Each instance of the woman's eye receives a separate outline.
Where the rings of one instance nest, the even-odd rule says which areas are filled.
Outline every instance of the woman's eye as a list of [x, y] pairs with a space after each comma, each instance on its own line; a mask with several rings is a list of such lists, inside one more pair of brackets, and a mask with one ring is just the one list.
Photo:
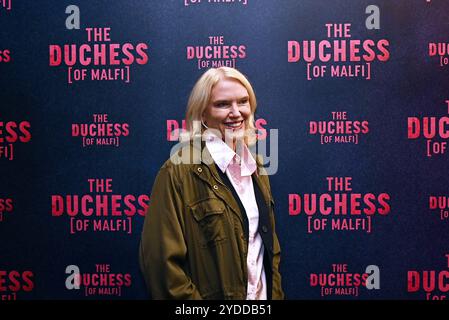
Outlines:
[[243, 104], [247, 104], [248, 103], [248, 99], [243, 99], [245, 100], [242, 100], [238, 103]]
[[216, 107], [223, 108], [228, 106], [228, 104], [223, 102], [224, 103], [220, 103], [216, 104]]

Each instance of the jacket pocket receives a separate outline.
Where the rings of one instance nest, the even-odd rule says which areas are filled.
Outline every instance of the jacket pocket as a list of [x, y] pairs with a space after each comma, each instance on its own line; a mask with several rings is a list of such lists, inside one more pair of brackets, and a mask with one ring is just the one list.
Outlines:
[[227, 238], [224, 226], [225, 212], [225, 205], [221, 200], [214, 198], [207, 198], [209, 199], [202, 200], [192, 205], [191, 208], [193, 216], [198, 225], [201, 232], [199, 239], [200, 244], [204, 247], [214, 246], [227, 239]]

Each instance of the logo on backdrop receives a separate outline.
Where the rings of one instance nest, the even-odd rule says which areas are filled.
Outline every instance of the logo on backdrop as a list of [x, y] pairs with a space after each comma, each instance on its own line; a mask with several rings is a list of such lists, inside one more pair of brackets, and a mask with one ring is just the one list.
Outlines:
[[208, 4], [213, 5], [247, 5], [249, 0], [182, 0], [185, 6], [195, 5], [199, 5], [203, 4], [204, 5]]
[[11, 51], [8, 49], [1, 49], [0, 52], [0, 63], [9, 63], [11, 60]]
[[122, 297], [122, 287], [130, 287], [132, 283], [132, 276], [128, 273], [113, 273], [110, 264], [95, 264], [94, 272], [90, 273], [81, 273], [80, 268], [76, 265], [70, 265], [66, 267], [65, 272], [68, 276], [66, 278], [65, 285], [68, 290], [82, 290], [85, 297], [92, 296], [113, 296]]
[[390, 43], [387, 39], [375, 40], [369, 39], [365, 40], [355, 39], [351, 39], [351, 23], [325, 23], [325, 29], [328, 40], [304, 40], [300, 42], [295, 40], [288, 41], [288, 62], [292, 63], [296, 63], [304, 61], [307, 65], [307, 80], [329, 77], [334, 78], [359, 78], [370, 80], [372, 75], [371, 64], [375, 61], [386, 62], [390, 57], [389, 49]]
[[431, 56], [431, 59], [436, 59], [438, 60], [438, 64], [441, 68], [442, 67], [448, 66], [449, 62], [449, 43], [440, 42], [436, 43], [435, 42], [431, 42], [428, 46], [428, 53], [430, 58]]
[[350, 120], [346, 111], [332, 111], [330, 115], [330, 120], [326, 121], [309, 121], [309, 134], [312, 135], [320, 136], [320, 144], [359, 144], [360, 137], [363, 135], [368, 134], [369, 130], [369, 125], [368, 121]]
[[29, 270], [24, 271], [12, 270], [0, 270], [0, 300], [17, 300], [20, 293], [31, 292], [34, 288], [34, 273]]
[[[292, 40], [288, 41], [288, 63], [306, 63], [306, 76], [308, 80], [330, 77], [333, 78], [357, 78], [369, 80], [372, 78], [372, 63], [376, 61], [381, 62], [385, 62], [389, 60], [390, 56], [389, 48], [390, 44], [389, 40], [385, 39], [376, 40], [372, 39], [354, 39], [351, 33], [351, 23], [325, 23], [324, 28], [327, 39], [313, 40], [304, 40], [300, 41]], [[374, 23], [366, 21], [367, 29], [380, 29], [379, 22], [379, 9], [375, 6], [368, 6], [367, 11], [371, 7]]]
[[2, 9], [2, 8], [8, 11], [10, 11], [12, 8], [12, 0], [0, 0], [0, 9]]
[[[407, 292], [412, 293], [418, 293], [422, 297], [428, 300], [447, 300], [447, 292], [449, 292], [449, 270], [411, 270], [407, 272]], [[446, 268], [449, 268], [449, 254], [445, 254], [446, 262]]]
[[[427, 116], [421, 117], [408, 117], [408, 139], [413, 140], [422, 138], [425, 139], [425, 152], [428, 157], [445, 154], [447, 151], [447, 141], [449, 138], [449, 118], [447, 115], [438, 117], [433, 116], [431, 117]], [[449, 100], [445, 100], [447, 111], [449, 114]]]
[[352, 177], [326, 177], [327, 192], [320, 194], [313, 193], [301, 194], [289, 194], [289, 215], [301, 217], [305, 215], [307, 220], [307, 233], [330, 231], [359, 231], [370, 233], [373, 231], [373, 218], [376, 216], [387, 216], [390, 212], [390, 194], [383, 192], [378, 194], [372, 193], [354, 193], [352, 187]]
[[112, 42], [111, 33], [111, 28], [106, 27], [100, 28], [85, 28], [87, 43], [81, 44], [51, 44], [49, 47], [49, 65], [52, 67], [67, 67], [67, 81], [70, 85], [76, 82], [89, 80], [94, 81], [121, 81], [127, 83], [131, 82], [131, 67], [135, 65], [143, 65], [147, 64], [149, 59], [148, 52], [148, 45], [145, 43], [116, 43]]
[[129, 136], [129, 123], [118, 123], [110, 122], [108, 114], [93, 114], [92, 119], [93, 123], [73, 123], [71, 129], [72, 137], [80, 138], [83, 147], [96, 146], [110, 146], [119, 147], [121, 142], [121, 138]]
[[429, 209], [432, 210], [433, 215], [439, 217], [440, 220], [448, 220], [449, 218], [449, 196], [437, 196], [431, 195], [433, 196], [429, 196]]
[[30, 122], [26, 121], [17, 122], [13, 121], [9, 121], [5, 122], [0, 120], [0, 158], [5, 158], [9, 160], [14, 160], [15, 154], [15, 147], [17, 144], [30, 142], [31, 138], [31, 134], [30, 129], [31, 127]]
[[82, 232], [120, 232], [128, 234], [132, 234], [132, 226], [133, 218], [137, 216], [145, 216], [146, 210], [148, 206], [149, 196], [144, 194], [135, 196], [130, 194], [118, 194], [113, 192], [112, 185], [112, 179], [97, 179], [87, 178], [88, 189], [88, 193], [79, 195], [75, 194], [64, 195], [56, 194], [51, 196], [52, 216], [58, 218], [65, 216], [69, 217], [69, 226], [70, 234]]
[[9, 216], [13, 211], [14, 206], [13, 205], [13, 200], [10, 198], [0, 198], [0, 222], [2, 222], [5, 220], [6, 216]]
[[238, 60], [246, 58], [246, 45], [238, 44], [227, 44], [225, 41], [224, 36], [209, 36], [208, 38], [207, 45], [190, 45], [186, 47], [186, 57], [188, 61], [195, 61], [198, 69], [203, 69], [216, 68], [224, 66], [229, 67], [236, 68], [236, 64]]
[[332, 296], [347, 296], [358, 297], [361, 293], [359, 288], [364, 288], [368, 290], [380, 290], [380, 268], [376, 265], [370, 265], [366, 267], [364, 272], [350, 272], [347, 264], [337, 263], [339, 264], [331, 264], [331, 273], [311, 273], [309, 278], [310, 286], [320, 288], [320, 293], [321, 297]]

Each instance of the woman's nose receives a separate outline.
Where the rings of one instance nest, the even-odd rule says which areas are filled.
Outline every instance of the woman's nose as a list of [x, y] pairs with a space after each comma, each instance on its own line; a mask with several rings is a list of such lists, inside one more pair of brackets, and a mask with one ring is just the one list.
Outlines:
[[237, 102], [233, 102], [231, 108], [230, 112], [234, 117], [236, 116], [240, 116], [240, 112]]

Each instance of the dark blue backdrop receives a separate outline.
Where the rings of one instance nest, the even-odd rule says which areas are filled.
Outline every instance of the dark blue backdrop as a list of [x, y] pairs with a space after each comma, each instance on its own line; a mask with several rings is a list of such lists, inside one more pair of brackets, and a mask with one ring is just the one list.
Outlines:
[[[11, 63], [0, 63], [0, 121], [30, 121], [32, 138], [29, 143], [15, 145], [16, 160], [0, 159], [0, 197], [12, 197], [15, 209], [0, 225], [0, 270], [33, 270], [35, 290], [19, 295], [24, 299], [82, 299], [83, 293], [65, 289], [65, 266], [75, 264], [86, 272], [94, 272], [95, 263], [109, 263], [114, 273], [132, 273], [132, 287], [123, 289], [122, 299], [146, 299], [146, 291], [138, 266], [137, 249], [143, 217], [133, 217], [133, 234], [98, 232], [69, 234], [68, 217], [53, 217], [51, 213], [51, 194], [88, 194], [87, 178], [112, 178], [114, 194], [149, 194], [155, 176], [174, 143], [166, 140], [166, 120], [183, 118], [189, 93], [194, 83], [203, 71], [198, 69], [195, 62], [186, 60], [186, 47], [190, 45], [207, 45], [208, 36], [223, 35], [228, 44], [245, 44], [248, 57], [237, 61], [237, 66], [252, 81], [258, 100], [257, 116], [268, 121], [267, 129], [279, 128], [279, 172], [270, 178], [276, 203], [277, 227], [281, 243], [283, 286], [289, 299], [319, 299], [320, 289], [309, 286], [309, 273], [330, 272], [331, 263], [347, 263], [352, 272], [361, 272], [370, 264], [378, 265], [381, 271], [381, 289], [361, 293], [361, 299], [411, 299], [424, 297], [407, 293], [407, 270], [444, 269], [448, 238], [447, 221], [440, 221], [428, 211], [428, 195], [447, 194], [449, 185], [447, 156], [425, 157], [423, 140], [407, 140], [407, 116], [445, 115], [447, 94], [447, 70], [427, 55], [428, 42], [449, 41], [447, 18], [449, 4], [443, 1], [407, 0], [332, 0], [288, 0], [283, 1], [249, 0], [248, 4], [202, 4], [185, 6], [183, 1], [105, 1], [13, 1], [12, 11], [0, 10], [0, 49], [11, 49]], [[305, 216], [288, 216], [288, 197], [290, 193], [324, 193], [326, 176], [352, 176], [354, 190], [363, 193], [388, 192], [391, 196], [391, 212], [387, 217], [375, 217], [373, 234], [359, 232], [326, 232], [307, 234]], [[305, 76], [305, 63], [287, 63], [287, 44], [289, 40], [326, 39], [324, 23], [352, 23], [351, 33], [355, 39], [389, 39], [390, 59], [386, 63], [373, 62], [373, 80], [327, 78], [308, 81]], [[65, 67], [49, 67], [49, 44], [86, 43], [86, 27], [110, 27], [113, 43], [148, 43], [149, 62], [143, 66], [132, 65], [132, 83], [116, 81], [86, 81], [68, 85]], [[308, 134], [308, 121], [328, 119], [331, 111], [347, 111], [351, 119], [369, 120], [370, 131], [359, 145], [349, 144], [320, 145], [317, 137]], [[71, 137], [71, 124], [91, 122], [93, 113], [107, 113], [112, 122], [129, 122], [131, 135], [122, 139], [120, 148], [106, 147], [81, 148], [80, 139]], [[81, 9], [81, 30], [70, 31], [65, 28], [65, 8], [72, 3]], [[365, 7], [376, 4], [381, 11], [381, 29], [376, 31], [365, 29]]]

